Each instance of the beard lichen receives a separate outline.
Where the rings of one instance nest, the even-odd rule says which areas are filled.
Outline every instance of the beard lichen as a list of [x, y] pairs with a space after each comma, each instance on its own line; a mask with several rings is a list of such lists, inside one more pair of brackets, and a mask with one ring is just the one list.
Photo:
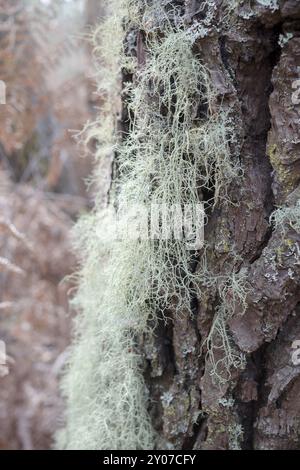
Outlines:
[[[95, 52], [99, 55], [99, 91], [104, 101], [97, 124], [87, 126], [87, 139], [97, 139], [97, 168], [94, 179], [99, 183], [103, 159], [111, 159], [115, 154], [118, 168], [110, 205], [122, 209], [135, 204], [196, 207], [201, 201], [201, 190], [209, 190], [213, 196], [205, 203], [212, 208], [224, 201], [228, 201], [227, 190], [232, 180], [241, 173], [238, 159], [233, 156], [231, 150], [234, 133], [234, 125], [229, 113], [218, 104], [208, 69], [194, 50], [194, 38], [180, 19], [180, 12], [170, 8], [171, 2], [162, 2], [158, 10], [147, 6], [149, 2], [115, 1], [110, 3], [108, 19], [97, 30]], [[175, 314], [192, 315], [192, 301], [195, 296], [201, 299], [201, 270], [192, 270], [195, 254], [186, 245], [184, 240], [146, 239], [127, 239], [115, 240], [113, 230], [103, 215], [103, 201], [97, 198], [95, 208], [90, 215], [82, 217], [75, 230], [76, 249], [82, 259], [77, 294], [73, 302], [79, 312], [75, 322], [75, 335], [63, 383], [63, 390], [67, 404], [65, 428], [58, 433], [58, 447], [70, 449], [152, 449], [155, 445], [155, 435], [147, 409], [148, 397], [143, 375], [143, 358], [138, 349], [138, 339], [160, 318], [166, 318], [170, 310]], [[135, 76], [133, 81], [126, 85], [127, 106], [130, 119], [125, 136], [117, 133], [117, 120], [120, 109], [120, 92], [121, 72], [125, 69]], [[228, 300], [228, 282], [227, 287], [219, 288], [222, 305], [213, 325], [209, 343], [215, 334], [219, 334], [227, 352], [226, 319], [230, 316]], [[129, 34], [133, 35], [143, 30], [145, 47], [143, 64], [134, 54], [130, 56], [124, 45]], [[225, 365], [236, 364], [236, 357], [230, 357]], [[112, 12], [118, 12], [118, 17], [114, 17]], [[209, 359], [214, 357], [212, 348]]]

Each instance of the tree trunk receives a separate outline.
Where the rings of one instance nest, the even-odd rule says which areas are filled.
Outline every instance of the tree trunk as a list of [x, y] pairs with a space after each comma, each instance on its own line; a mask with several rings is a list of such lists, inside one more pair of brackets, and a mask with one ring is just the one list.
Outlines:
[[[141, 346], [145, 359], [145, 378], [150, 394], [150, 413], [153, 425], [159, 436], [158, 447], [181, 449], [296, 449], [300, 444], [300, 366], [292, 360], [292, 343], [300, 338], [300, 293], [299, 232], [296, 219], [299, 215], [300, 147], [299, 102], [297, 91], [300, 75], [300, 6], [297, 0], [239, 1], [230, 9], [227, 2], [216, 1], [185, 0], [164, 3], [176, 5], [187, 28], [198, 30], [203, 27], [194, 44], [194, 55], [206, 66], [217, 93], [217, 101], [234, 115], [243, 178], [233, 181], [227, 191], [233, 204], [220, 203], [208, 210], [205, 228], [205, 250], [197, 255], [197, 271], [205, 254], [208, 270], [220, 279], [226, 278], [228, 272], [243, 273], [247, 283], [246, 308], [237, 303], [227, 323], [228, 337], [236, 354], [245, 354], [245, 367], [223, 367], [224, 351], [216, 345], [215, 354], [219, 374], [225, 373], [225, 380], [216, 380], [206, 341], [221, 304], [219, 283], [203, 283], [201, 298], [193, 298], [193, 316], [170, 314], [168, 321], [160, 320], [153, 336], [145, 335]], [[147, 62], [146, 31], [134, 30], [127, 34], [128, 50], [133, 48], [140, 68]], [[203, 190], [198, 198], [205, 203], [212, 197], [211, 190]], [[128, 130], [128, 117], [125, 105], [123, 115], [124, 131]], [[235, 294], [228, 289], [224, 300]], [[274, 213], [274, 222], [268, 222]]]

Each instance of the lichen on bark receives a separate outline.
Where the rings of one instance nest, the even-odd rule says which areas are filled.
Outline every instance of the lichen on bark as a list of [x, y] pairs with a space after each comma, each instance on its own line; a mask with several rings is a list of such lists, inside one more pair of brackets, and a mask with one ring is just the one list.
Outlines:
[[[289, 363], [289, 343], [297, 336], [299, 303], [299, 180], [299, 109], [292, 103], [293, 81], [297, 78], [300, 8], [294, 0], [273, 2], [242, 2], [218, 1], [149, 1], [129, 2], [130, 21], [124, 22], [125, 32], [122, 48], [125, 55], [121, 68], [124, 88], [121, 130], [122, 141], [111, 149], [115, 154], [114, 202], [146, 202], [153, 197], [156, 203], [204, 202], [207, 218], [204, 249], [190, 256], [178, 245], [159, 244], [129, 247], [124, 243], [112, 256], [115, 279], [109, 278], [110, 289], [104, 303], [98, 301], [99, 280], [90, 285], [86, 283], [90, 270], [83, 271], [82, 283], [90, 302], [81, 301], [95, 350], [95, 364], [103, 352], [112, 352], [117, 369], [117, 354], [124, 354], [122, 366], [130, 369], [131, 405], [135, 407], [134, 422], [124, 419], [132, 429], [118, 441], [118, 432], [108, 415], [114, 399], [99, 401], [97, 411], [99, 419], [90, 424], [94, 434], [88, 445], [127, 447], [130, 434], [130, 446], [184, 449], [294, 448], [298, 445], [300, 412], [295, 401], [300, 382], [298, 370]], [[100, 247], [89, 240], [89, 257], [94, 274], [101, 259], [93, 256]], [[98, 398], [104, 384], [91, 381], [93, 367], [85, 381]], [[113, 324], [118, 324], [118, 337], [124, 349], [113, 348]], [[137, 433], [139, 440], [133, 437], [139, 429], [138, 412], [146, 423], [147, 435]], [[108, 374], [103, 387], [107, 393], [116, 384]], [[99, 441], [99, 428], [109, 428], [107, 441]], [[280, 33], [293, 32], [288, 41], [279, 41]], [[80, 365], [81, 355], [73, 364], [74, 370]], [[92, 410], [93, 397], [84, 412]], [[69, 420], [72, 415], [74, 403], [69, 406]], [[96, 311], [90, 324], [91, 308]], [[125, 405], [125, 414], [134, 410]], [[70, 396], [76, 381], [67, 392]], [[121, 374], [117, 380], [129, 379]], [[87, 341], [81, 331], [81, 341]]]

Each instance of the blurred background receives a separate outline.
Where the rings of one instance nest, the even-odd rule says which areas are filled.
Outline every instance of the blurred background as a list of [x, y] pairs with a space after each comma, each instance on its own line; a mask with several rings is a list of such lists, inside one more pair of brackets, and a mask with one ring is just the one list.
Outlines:
[[87, 37], [101, 13], [101, 0], [0, 0], [0, 78], [1, 82], [0, 111], [0, 341], [5, 341], [8, 370], [0, 367], [0, 449], [48, 449], [52, 447], [53, 433], [63, 418], [63, 405], [59, 393], [59, 377], [66, 359], [73, 313], [68, 305], [68, 298], [74, 287], [68, 277], [76, 268], [76, 261], [72, 253], [70, 231], [78, 216], [91, 208], [92, 188], [88, 192], [85, 180], [91, 172], [92, 160], [76, 141], [75, 136], [89, 120], [93, 120], [97, 111], [98, 98], [95, 92], [92, 52]]

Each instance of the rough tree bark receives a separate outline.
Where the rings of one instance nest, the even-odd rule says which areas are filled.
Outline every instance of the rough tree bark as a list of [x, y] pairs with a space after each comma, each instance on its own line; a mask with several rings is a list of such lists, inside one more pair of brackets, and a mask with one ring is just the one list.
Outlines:
[[[230, 189], [230, 198], [240, 204], [219, 206], [209, 214], [204, 237], [210, 247], [207, 253], [208, 267], [219, 274], [234, 268], [244, 269], [251, 287], [247, 299], [247, 309], [243, 316], [237, 309], [230, 323], [230, 333], [238, 348], [245, 353], [247, 362], [244, 370], [234, 370], [230, 380], [221, 386], [212, 381], [209, 364], [206, 360], [205, 342], [219, 301], [215, 288], [204, 289], [206, 301], [195, 299], [194, 318], [183, 315], [161, 323], [157, 329], [154, 339], [144, 338], [142, 346], [145, 358], [145, 378], [150, 391], [150, 411], [154, 426], [160, 437], [159, 447], [166, 448], [170, 445], [177, 449], [294, 449], [300, 446], [300, 368], [291, 362], [292, 342], [300, 338], [300, 292], [299, 233], [287, 226], [284, 235], [269, 224], [269, 218], [277, 206], [293, 206], [300, 197], [300, 146], [299, 105], [292, 100], [296, 80], [300, 79], [300, 6], [298, 0], [254, 1], [236, 2], [230, 14], [230, 28], [215, 27], [228, 12], [223, 1], [216, 0], [214, 14], [203, 38], [196, 41], [197, 52], [210, 71], [211, 77], [224, 106], [234, 107], [240, 126], [239, 137], [241, 145], [240, 157], [244, 172], [243, 184], [233, 184]], [[192, 26], [205, 18], [206, 11], [201, 0], [175, 2], [182, 10], [186, 22]], [[146, 56], [143, 31], [135, 31], [137, 56], [142, 66]], [[123, 123], [126, 130], [126, 111], [123, 112]], [[233, 256], [231, 246], [241, 258]], [[132, 46], [132, 31], [128, 40]], [[211, 196], [203, 193], [204, 200]]]

